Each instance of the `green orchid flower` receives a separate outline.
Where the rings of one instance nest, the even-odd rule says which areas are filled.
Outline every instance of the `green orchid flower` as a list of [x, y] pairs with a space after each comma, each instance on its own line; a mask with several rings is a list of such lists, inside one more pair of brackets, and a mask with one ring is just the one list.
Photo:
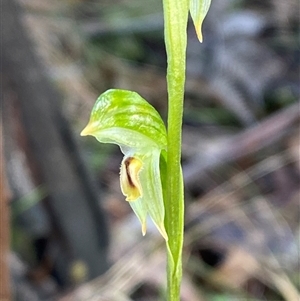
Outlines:
[[164, 206], [161, 174], [160, 169], [160, 160], [166, 160], [167, 137], [165, 125], [157, 111], [145, 100], [137, 93], [125, 90], [117, 90], [111, 89], [102, 94], [97, 100], [92, 110], [89, 122], [81, 133], [82, 136], [91, 135], [95, 137], [99, 142], [106, 143], [113, 143], [119, 146], [124, 155], [121, 165], [120, 174], [120, 184], [122, 192], [140, 221], [142, 226], [142, 234], [145, 235], [147, 227], [146, 222], [148, 214], [165, 240], [169, 240], [164, 225], [165, 210]]
[[164, 31], [167, 59], [168, 121], [168, 134], [163, 122], [155, 109], [136, 93], [122, 90], [110, 90], [101, 95], [93, 108], [89, 122], [86, 128], [82, 131], [81, 135], [92, 135], [101, 142], [118, 144], [124, 155], [121, 165], [120, 177], [121, 189], [141, 223], [143, 236], [146, 232], [146, 219], [149, 215], [166, 241], [167, 253], [167, 301], [180, 301], [180, 286], [182, 275], [182, 253], [184, 233], [184, 204], [183, 181], [180, 163], [181, 159], [181, 132], [183, 109], [185, 78], [188, 15], [190, 11], [198, 38], [202, 43], [202, 24], [210, 6], [211, 0], [163, 0], [164, 24]]

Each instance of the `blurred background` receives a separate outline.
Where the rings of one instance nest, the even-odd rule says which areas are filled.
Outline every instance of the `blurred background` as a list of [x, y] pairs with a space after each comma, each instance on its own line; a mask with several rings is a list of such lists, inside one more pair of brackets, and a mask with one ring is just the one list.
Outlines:
[[[165, 254], [164, 243], [151, 223], [146, 237], [142, 237], [139, 223], [122, 196], [119, 185], [119, 168], [122, 156], [117, 146], [98, 143], [93, 137], [80, 137], [79, 133], [87, 123], [91, 109], [98, 95], [111, 87], [137, 91], [156, 108], [165, 120], [167, 112], [166, 59], [163, 36], [162, 2], [157, 0], [56, 0], [50, 1], [28, 0], [3, 0], [2, 9], [1, 128], [1, 230], [1, 300], [34, 301], [60, 300], [141, 301], [165, 300]], [[198, 43], [192, 23], [188, 26], [187, 72], [183, 133], [182, 160], [185, 182], [186, 218], [181, 301], [299, 300], [300, 145], [300, 116], [299, 99], [300, 93], [299, 0], [212, 0], [212, 5], [204, 24], [204, 43]]]

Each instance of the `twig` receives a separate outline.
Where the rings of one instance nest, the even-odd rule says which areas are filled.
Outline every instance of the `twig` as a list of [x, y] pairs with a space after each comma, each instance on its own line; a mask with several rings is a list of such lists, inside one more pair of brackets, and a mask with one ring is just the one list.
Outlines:
[[189, 163], [185, 165], [183, 171], [184, 173], [185, 185], [191, 187], [205, 175], [205, 171], [216, 167], [225, 163], [235, 161], [248, 155], [252, 154], [277, 141], [287, 134], [291, 125], [300, 119], [300, 101], [283, 110], [267, 118], [258, 124], [252, 127], [247, 129], [243, 132], [232, 137], [222, 141], [220, 145], [209, 153], [196, 156]]
[[110, 36], [120, 36], [127, 35], [138, 34], [156, 31], [159, 31], [163, 29], [163, 17], [161, 13], [156, 13], [158, 14], [153, 14], [128, 20], [123, 20], [122, 23], [113, 24], [109, 24], [102, 22], [97, 21], [93, 22], [89, 22], [84, 24], [80, 26], [82, 32], [86, 35], [91, 38], [102, 38]]

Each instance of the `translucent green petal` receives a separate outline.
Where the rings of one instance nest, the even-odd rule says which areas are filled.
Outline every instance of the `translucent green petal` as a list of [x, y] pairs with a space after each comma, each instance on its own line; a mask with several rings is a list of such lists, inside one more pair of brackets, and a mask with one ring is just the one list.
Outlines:
[[145, 154], [143, 158], [144, 166], [140, 173], [140, 180], [142, 184], [143, 194], [142, 198], [146, 205], [148, 213], [156, 226], [164, 238], [168, 241], [168, 237], [165, 229], [164, 222], [165, 211], [164, 206], [162, 186], [160, 174], [160, 150], [155, 149], [150, 153]]
[[143, 199], [141, 198], [137, 199], [137, 200], [130, 202], [129, 203], [134, 212], [138, 218], [141, 224], [142, 228], [142, 231], [143, 237], [146, 233], [147, 227], [146, 221], [147, 217], [147, 206]]

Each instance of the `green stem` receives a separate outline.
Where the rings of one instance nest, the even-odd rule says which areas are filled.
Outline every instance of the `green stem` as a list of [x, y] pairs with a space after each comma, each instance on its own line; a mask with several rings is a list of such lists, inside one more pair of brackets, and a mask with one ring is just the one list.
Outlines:
[[168, 255], [168, 267], [167, 271], [168, 281], [167, 293], [169, 301], [175, 301], [180, 300], [180, 286], [182, 274], [182, 255], [183, 237], [184, 215], [184, 206], [182, 177], [180, 164], [181, 158], [181, 135], [185, 77], [186, 56], [187, 34], [187, 27], [189, 4], [189, 0], [163, 0], [165, 23], [165, 40], [168, 62], [167, 76], [168, 98], [168, 142], [167, 165], [167, 196], [165, 202], [165, 225], [169, 239], [167, 243]]

